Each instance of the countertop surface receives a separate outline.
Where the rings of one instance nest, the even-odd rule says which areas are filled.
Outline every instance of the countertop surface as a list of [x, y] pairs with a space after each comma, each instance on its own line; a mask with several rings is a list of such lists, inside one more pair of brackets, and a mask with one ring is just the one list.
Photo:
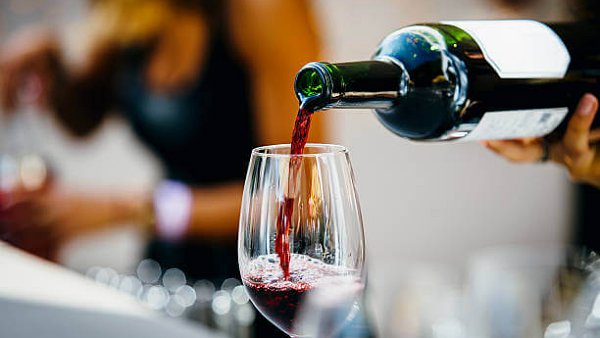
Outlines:
[[154, 316], [153, 312], [147, 309], [134, 299], [93, 281], [77, 273], [29, 254], [0, 241], [0, 299], [10, 299], [29, 302], [91, 310], [101, 312], [142, 316]]
[[157, 338], [161, 337], [196, 338], [223, 338], [223, 336], [199, 325], [186, 321], [167, 318], [147, 309], [134, 299], [57, 265], [40, 259], [0, 242], [0, 331], [0, 337], [21, 338], [33, 338], [37, 337], [52, 338]]

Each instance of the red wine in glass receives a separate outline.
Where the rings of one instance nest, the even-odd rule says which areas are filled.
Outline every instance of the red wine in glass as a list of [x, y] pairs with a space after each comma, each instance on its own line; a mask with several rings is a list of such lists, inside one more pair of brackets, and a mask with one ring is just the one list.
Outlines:
[[246, 274], [242, 277], [250, 297], [261, 313], [287, 334], [293, 332], [293, 324], [298, 310], [308, 292], [320, 282], [326, 278], [339, 276], [344, 274], [346, 269], [324, 263], [305, 255], [294, 254], [290, 256], [289, 275], [285, 278], [279, 264], [278, 256], [272, 255], [261, 256], [250, 262]]

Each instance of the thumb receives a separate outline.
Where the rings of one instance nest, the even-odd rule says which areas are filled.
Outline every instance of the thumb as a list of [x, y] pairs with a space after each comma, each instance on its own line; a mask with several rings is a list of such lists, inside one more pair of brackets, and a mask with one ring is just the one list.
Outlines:
[[590, 129], [598, 108], [598, 99], [594, 96], [586, 93], [580, 101], [576, 110], [570, 120], [565, 134], [563, 140], [563, 144], [568, 155], [575, 158], [586, 153], [589, 149], [589, 135]]

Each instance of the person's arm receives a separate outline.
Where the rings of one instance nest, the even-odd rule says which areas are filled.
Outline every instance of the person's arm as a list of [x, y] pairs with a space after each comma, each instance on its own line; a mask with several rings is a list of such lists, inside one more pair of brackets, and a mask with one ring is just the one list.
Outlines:
[[[268, 0], [264, 1], [244, 0], [234, 0], [230, 2], [229, 20], [233, 42], [250, 68], [253, 87], [255, 121], [258, 131], [258, 141], [262, 144], [290, 143], [292, 130], [298, 107], [298, 102], [294, 95], [293, 84], [296, 72], [306, 63], [318, 59], [318, 44], [312, 15], [305, 0]], [[194, 189], [194, 202], [190, 233], [198, 236], [221, 237], [229, 236], [237, 231], [243, 185], [242, 181], [211, 188]], [[324, 124], [316, 115], [310, 133], [310, 140], [314, 142], [323, 141]]]
[[[561, 141], [548, 145], [548, 159], [565, 167], [574, 181], [584, 182], [600, 188], [600, 153], [598, 152], [600, 139], [600, 129], [590, 130], [598, 109], [598, 99], [590, 94], [586, 94], [581, 100], [575, 112], [569, 121], [567, 130]], [[489, 149], [511, 161], [527, 163], [536, 162], [544, 157], [544, 145], [542, 139], [528, 139], [522, 140], [488, 141], [483, 143]]]
[[234, 238], [237, 233], [243, 186], [243, 182], [233, 182], [208, 188], [192, 188], [193, 202], [190, 223], [186, 234], [194, 237], [219, 239], [220, 238]]
[[152, 219], [151, 210], [151, 201], [146, 197], [151, 195], [145, 192], [123, 191], [117, 194], [110, 192], [96, 192], [92, 193], [49, 186], [48, 189], [37, 191], [12, 191], [10, 202], [0, 206], [0, 238], [25, 250], [51, 260], [57, 260], [63, 244], [82, 235], [125, 225], [150, 225]]
[[[266, 0], [262, 1], [246, 0], [232, 0], [230, 4], [232, 38], [250, 68], [254, 90], [255, 118], [260, 144], [290, 143], [292, 130], [298, 108], [298, 102], [294, 94], [293, 85], [296, 73], [306, 63], [317, 60], [319, 56], [319, 46], [315, 23], [308, 0]], [[311, 126], [309, 140], [313, 142], [322, 142], [324, 135], [324, 126], [318, 113]]]
[[114, 102], [113, 88], [113, 77], [116, 59], [116, 50], [110, 43], [95, 42], [89, 50], [83, 65], [77, 69], [68, 66], [64, 60], [58, 39], [54, 34], [46, 29], [32, 28], [14, 37], [1, 47], [0, 56], [0, 95], [3, 111], [10, 112], [19, 107], [19, 93], [28, 82], [36, 87], [37, 104], [50, 111], [69, 132], [77, 136], [86, 136], [98, 126]]

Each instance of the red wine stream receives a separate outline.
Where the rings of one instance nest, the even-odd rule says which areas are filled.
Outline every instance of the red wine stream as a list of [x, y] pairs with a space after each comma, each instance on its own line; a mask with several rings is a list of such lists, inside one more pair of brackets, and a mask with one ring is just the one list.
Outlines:
[[290, 247], [289, 238], [294, 207], [294, 198], [297, 179], [301, 164], [301, 158], [299, 155], [303, 154], [304, 148], [307, 142], [310, 126], [312, 114], [311, 110], [306, 109], [301, 106], [296, 119], [292, 135], [291, 148], [291, 159], [289, 165], [289, 174], [288, 179], [287, 194], [284, 199], [284, 202], [280, 208], [277, 221], [277, 230], [275, 248], [280, 260], [280, 265], [284, 275], [285, 280], [289, 280]]

